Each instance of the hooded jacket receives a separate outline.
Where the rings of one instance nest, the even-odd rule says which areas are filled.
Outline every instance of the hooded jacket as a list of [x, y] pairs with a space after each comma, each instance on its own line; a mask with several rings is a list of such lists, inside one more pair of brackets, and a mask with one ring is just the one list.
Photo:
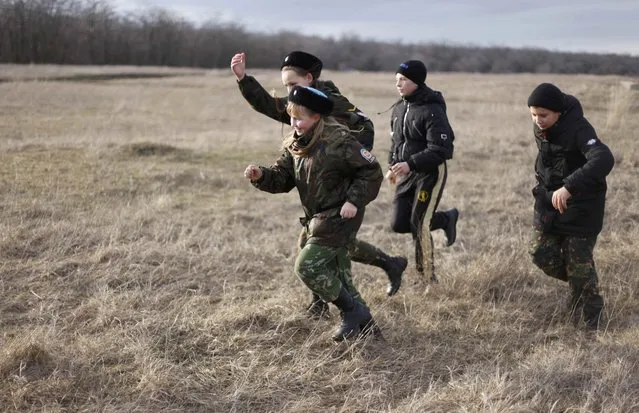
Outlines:
[[[566, 108], [553, 127], [543, 130], [533, 123], [533, 130], [537, 146], [539, 151], [535, 163], [535, 171], [538, 184], [532, 191], [535, 198], [534, 215], [534, 223], [537, 229], [544, 232], [562, 235], [585, 236], [597, 235], [602, 229], [607, 187], [606, 178], [614, 166], [614, 159], [610, 149], [598, 138], [594, 129], [584, 116], [581, 104], [575, 96], [565, 95]], [[563, 186], [570, 192], [571, 196], [567, 202], [567, 210], [561, 215], [552, 206], [552, 193]]]
[[[331, 115], [351, 130], [354, 137], [368, 150], [372, 150], [374, 142], [374, 127], [372, 122], [365, 114], [342, 95], [336, 85], [331, 81], [324, 81], [316, 80], [311, 86], [323, 92], [333, 101], [334, 105]], [[272, 97], [253, 76], [246, 75], [237, 83], [243, 96], [252, 107], [257, 111], [275, 120], [290, 125], [290, 117], [286, 111], [286, 107], [288, 102], [287, 97]]]
[[446, 112], [446, 104], [442, 94], [425, 85], [421, 86], [411, 94], [403, 98], [395, 104], [391, 118], [391, 147], [389, 153], [389, 165], [401, 162], [407, 162], [411, 170], [420, 173], [428, 173], [437, 169], [440, 164], [453, 157], [453, 147], [454, 133], [449, 123]]
[[[262, 177], [252, 184], [259, 189], [273, 193], [282, 193], [297, 188], [305, 214], [303, 222], [308, 228], [308, 243], [338, 247], [345, 246], [358, 230], [362, 222], [365, 206], [377, 197], [383, 178], [381, 168], [375, 157], [369, 152], [347, 132], [341, 128], [326, 126], [324, 137], [307, 150], [307, 156], [297, 156], [287, 149], [272, 167], [261, 167]], [[358, 211], [355, 217], [348, 219], [341, 218], [340, 213], [342, 206], [348, 201], [357, 206]], [[305, 147], [309, 133], [296, 139], [295, 146]]]

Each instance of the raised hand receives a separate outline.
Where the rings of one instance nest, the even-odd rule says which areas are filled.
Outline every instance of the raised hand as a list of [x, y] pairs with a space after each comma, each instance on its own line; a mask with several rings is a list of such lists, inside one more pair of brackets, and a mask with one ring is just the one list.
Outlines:
[[232, 71], [236, 77], [238, 81], [242, 80], [244, 78], [246, 69], [246, 53], [238, 53], [233, 56], [230, 66]]

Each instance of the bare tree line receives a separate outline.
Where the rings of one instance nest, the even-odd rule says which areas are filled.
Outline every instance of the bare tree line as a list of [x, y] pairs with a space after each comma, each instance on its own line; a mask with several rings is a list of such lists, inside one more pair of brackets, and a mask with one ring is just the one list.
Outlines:
[[343, 35], [338, 38], [325, 38], [314, 36], [303, 36], [285, 31], [273, 34], [253, 33], [238, 25], [223, 23], [213, 20], [198, 25], [164, 9], [151, 8], [136, 14], [119, 13], [107, 0], [0, 0], [0, 63], [35, 63], [89, 65], [140, 65], [221, 68], [227, 67], [232, 54], [244, 50], [250, 57], [252, 67], [272, 68], [279, 66], [282, 56], [295, 49], [307, 50], [321, 57], [326, 68], [363, 70], [367, 71], [394, 70], [398, 63], [409, 58], [418, 58], [425, 61], [430, 70], [490, 73], [518, 73], [525, 72], [639, 75], [639, 57], [615, 54], [570, 53], [535, 49], [517, 49], [502, 47], [484, 47], [430, 43], [422, 44], [407, 44], [366, 40], [354, 35]]

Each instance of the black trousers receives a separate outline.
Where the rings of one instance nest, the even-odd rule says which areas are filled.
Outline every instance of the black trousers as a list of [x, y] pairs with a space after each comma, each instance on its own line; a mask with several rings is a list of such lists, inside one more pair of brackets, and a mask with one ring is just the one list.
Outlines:
[[[416, 252], [415, 256], [417, 270], [422, 272], [424, 268], [424, 254], [430, 258], [431, 268], [434, 277], [433, 250], [433, 243], [430, 231], [445, 228], [448, 223], [448, 217], [442, 212], [437, 212], [436, 210], [441, 198], [447, 178], [447, 167], [444, 161], [435, 172], [424, 174], [413, 174], [398, 184], [393, 201], [393, 210], [391, 220], [391, 227], [394, 232], [401, 233], [411, 233], [415, 242]], [[423, 222], [429, 223], [428, 227], [424, 228]]]

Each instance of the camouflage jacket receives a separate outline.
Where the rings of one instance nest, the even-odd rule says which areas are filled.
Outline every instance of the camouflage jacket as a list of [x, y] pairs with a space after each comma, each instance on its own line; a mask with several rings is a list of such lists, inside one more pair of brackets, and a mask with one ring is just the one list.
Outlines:
[[[372, 121], [360, 110], [345, 97], [340, 92], [333, 82], [329, 81], [322, 81], [316, 80], [312, 86], [324, 92], [334, 103], [334, 108], [331, 114], [333, 117], [353, 131], [353, 136], [368, 150], [372, 150], [374, 142], [374, 127]], [[287, 101], [287, 97], [274, 97], [269, 94], [254, 77], [246, 75], [238, 84], [242, 95], [255, 110], [273, 119], [286, 124], [290, 124], [290, 117], [286, 111]]]
[[[307, 156], [296, 156], [287, 149], [272, 167], [261, 167], [262, 177], [252, 184], [259, 189], [273, 193], [285, 193], [297, 188], [305, 214], [302, 222], [308, 229], [308, 243], [339, 247], [347, 244], [348, 240], [356, 234], [362, 222], [365, 206], [377, 196], [384, 177], [377, 159], [348, 133], [340, 129], [328, 127], [324, 137], [310, 148]], [[350, 219], [341, 219], [340, 210], [347, 200], [359, 208], [357, 215]], [[305, 135], [297, 139], [303, 147]]]

